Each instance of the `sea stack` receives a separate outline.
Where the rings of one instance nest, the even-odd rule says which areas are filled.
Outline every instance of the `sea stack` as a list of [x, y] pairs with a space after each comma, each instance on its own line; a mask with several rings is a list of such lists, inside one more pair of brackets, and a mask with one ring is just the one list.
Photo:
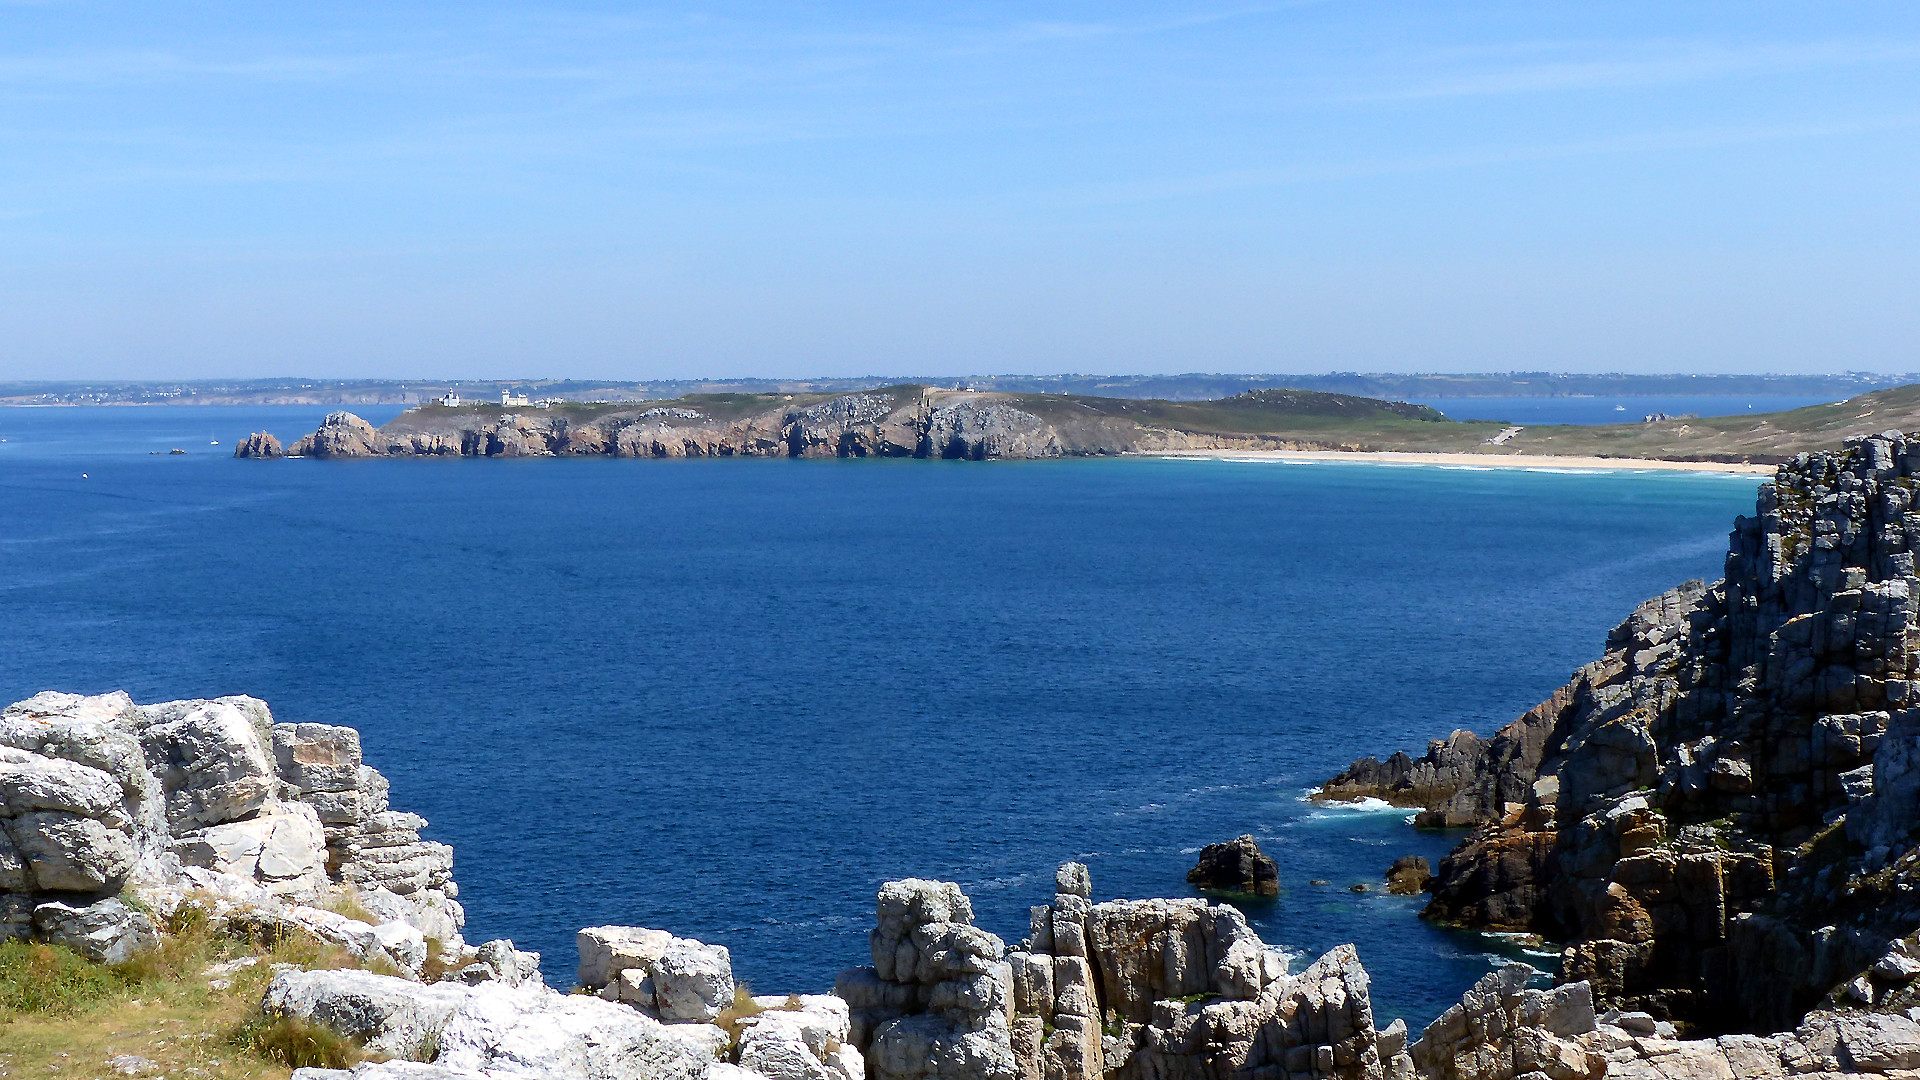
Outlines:
[[1278, 896], [1279, 876], [1276, 862], [1261, 851], [1255, 837], [1250, 834], [1244, 834], [1232, 840], [1209, 845], [1201, 850], [1196, 866], [1187, 874], [1187, 882], [1207, 890], [1263, 896]]

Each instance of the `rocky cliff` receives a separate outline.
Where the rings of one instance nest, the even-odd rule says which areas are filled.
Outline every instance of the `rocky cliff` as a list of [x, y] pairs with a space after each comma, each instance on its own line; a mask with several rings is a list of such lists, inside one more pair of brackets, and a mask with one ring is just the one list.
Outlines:
[[1920, 443], [1891, 433], [1848, 441], [1843, 451], [1796, 456], [1761, 490], [1755, 515], [1736, 521], [1721, 582], [1691, 582], [1643, 604], [1609, 636], [1605, 653], [1548, 700], [1485, 741], [1460, 732], [1416, 758], [1364, 759], [1325, 786], [1321, 798], [1377, 797], [1420, 808], [1422, 823], [1475, 826], [1439, 868], [1425, 917], [1472, 928], [1531, 932], [1565, 943], [1559, 977], [1589, 982], [1602, 1005], [1641, 1010], [1713, 1033], [1781, 1030], [1858, 978], [1852, 1002], [1873, 1008], [1910, 966], [1890, 951], [1920, 925], [1920, 695], [1916, 695], [1915, 553], [1920, 547]]
[[[98, 960], [121, 959], [156, 933], [146, 911], [170, 911], [191, 897], [208, 898], [218, 916], [259, 930], [298, 929], [417, 973], [426, 960], [428, 937], [457, 957], [464, 923], [449, 847], [420, 839], [425, 819], [388, 808], [386, 778], [362, 762], [358, 732], [346, 726], [275, 723], [265, 703], [247, 696], [138, 705], [120, 692], [93, 697], [46, 692], [0, 711], [0, 938], [37, 936], [73, 945]], [[317, 906], [344, 894], [380, 921], [368, 924]]]
[[[285, 455], [323, 458], [389, 456], [852, 457], [908, 457], [941, 459], [1042, 458], [1193, 449], [1335, 449], [1351, 445], [1352, 425], [1399, 425], [1456, 436], [1464, 447], [1478, 443], [1477, 427], [1449, 423], [1431, 409], [1394, 402], [1292, 391], [1258, 391], [1220, 403], [1161, 403], [937, 390], [912, 386], [837, 395], [714, 395], [677, 402], [598, 406], [562, 403], [549, 408], [519, 408], [422, 406], [377, 429], [352, 413], [333, 412], [316, 431], [287, 446]], [[236, 457], [280, 457], [278, 442], [261, 432], [237, 448]]]

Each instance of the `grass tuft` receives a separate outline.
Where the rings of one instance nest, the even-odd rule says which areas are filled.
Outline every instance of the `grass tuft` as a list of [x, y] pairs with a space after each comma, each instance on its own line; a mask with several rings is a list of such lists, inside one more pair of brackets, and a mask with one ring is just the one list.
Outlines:
[[722, 1010], [714, 1022], [728, 1033], [730, 1046], [737, 1046], [741, 1033], [741, 1021], [760, 1015], [765, 1010], [753, 1000], [750, 987], [744, 982], [736, 983], [733, 1002]]
[[445, 980], [457, 971], [460, 958], [457, 954], [449, 953], [441, 939], [433, 937], [426, 937], [426, 958], [421, 970], [420, 981], [424, 983], [433, 983]]
[[354, 893], [344, 891], [331, 893], [318, 904], [320, 908], [369, 925], [378, 925], [383, 921], [365, 908]]
[[363, 1050], [352, 1041], [322, 1026], [292, 1017], [263, 1017], [242, 1025], [234, 1034], [234, 1043], [287, 1069], [312, 1068], [347, 1069], [365, 1059]]

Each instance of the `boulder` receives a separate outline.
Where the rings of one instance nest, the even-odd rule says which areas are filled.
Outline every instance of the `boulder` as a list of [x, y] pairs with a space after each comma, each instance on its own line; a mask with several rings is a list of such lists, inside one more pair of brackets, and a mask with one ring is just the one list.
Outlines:
[[864, 1057], [850, 1043], [850, 1013], [846, 1002], [836, 996], [800, 996], [798, 1009], [792, 1008], [788, 999], [766, 996], [753, 999], [766, 1011], [742, 1021], [737, 1058], [739, 1065], [768, 1080], [866, 1080]]
[[9, 876], [28, 885], [27, 891], [93, 893], [112, 890], [126, 882], [135, 865], [135, 846], [128, 832], [97, 819], [60, 811], [24, 813], [0, 822], [14, 851], [8, 863], [19, 865]]
[[1920, 1024], [1906, 1016], [1879, 1014], [1849, 1014], [1833, 1021], [1846, 1064], [1857, 1070], [1874, 1073], [1920, 1069]]
[[1087, 865], [1077, 862], [1066, 862], [1057, 869], [1055, 877], [1055, 894], [1090, 898], [1092, 893], [1090, 874]]
[[647, 969], [661, 956], [674, 936], [665, 931], [638, 927], [608, 925], [582, 929], [576, 933], [576, 944], [579, 956], [578, 983], [584, 989], [597, 990], [610, 984], [622, 971], [633, 968]]
[[280, 775], [304, 793], [321, 792], [337, 793], [355, 790], [359, 786], [362, 758], [359, 732], [350, 727], [312, 723], [276, 724], [272, 730], [272, 745]]
[[732, 1003], [734, 992], [730, 955], [724, 947], [676, 938], [663, 949], [660, 956], [651, 966], [658, 1015], [668, 1022], [711, 1022], [719, 1016], [720, 1011]]
[[224, 698], [206, 701], [179, 701], [133, 708], [147, 767], [160, 781], [165, 799], [169, 826], [176, 835], [210, 825], [241, 820], [275, 803], [277, 775], [265, 739], [273, 724], [264, 704], [250, 698]]
[[115, 964], [125, 962], [141, 949], [156, 945], [159, 939], [154, 926], [147, 916], [116, 898], [107, 898], [82, 907], [55, 901], [38, 904], [33, 910], [32, 923], [37, 936], [49, 943], [68, 947], [98, 963]]
[[1276, 862], [1261, 851], [1255, 837], [1247, 834], [1225, 842], [1208, 845], [1201, 850], [1195, 867], [1188, 872], [1187, 881], [1203, 889], [1261, 896], [1278, 896], [1279, 876]]
[[462, 990], [467, 996], [439, 1033], [437, 1065], [464, 1070], [556, 1080], [700, 1080], [729, 1040], [724, 1030], [706, 1024], [664, 1024], [635, 1009], [587, 995], [562, 995], [542, 987], [510, 987], [490, 982]]
[[275, 974], [261, 1005], [264, 1015], [291, 1017], [322, 1026], [377, 1053], [414, 1060], [432, 1060], [439, 1051], [442, 1030], [467, 999], [470, 989], [450, 983], [427, 985], [359, 970], [305, 971], [290, 969]]
[[311, 808], [298, 804], [279, 804], [270, 812], [187, 832], [172, 843], [173, 850], [183, 864], [257, 880], [273, 894], [306, 901], [317, 897], [327, 888], [327, 851], [323, 828]]
[[475, 962], [460, 969], [458, 976], [460, 980], [469, 984], [491, 981], [513, 986], [540, 981], [540, 953], [517, 950], [509, 939], [497, 939], [482, 944], [475, 952]]

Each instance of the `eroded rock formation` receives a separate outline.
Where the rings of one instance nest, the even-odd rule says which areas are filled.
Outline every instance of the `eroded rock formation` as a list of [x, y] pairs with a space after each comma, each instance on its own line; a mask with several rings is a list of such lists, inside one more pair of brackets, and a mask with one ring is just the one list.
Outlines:
[[1262, 852], [1254, 835], [1246, 834], [1229, 841], [1208, 845], [1200, 851], [1195, 866], [1187, 873], [1187, 881], [1203, 889], [1260, 896], [1278, 896], [1280, 882], [1277, 863]]
[[1479, 826], [1439, 867], [1426, 916], [1473, 928], [1530, 931], [1564, 942], [1560, 978], [1589, 981], [1599, 1002], [1721, 1033], [1786, 1030], [1851, 972], [1864, 968], [1920, 924], [1920, 707], [1916, 693], [1915, 554], [1920, 548], [1920, 444], [1890, 433], [1848, 442], [1843, 451], [1798, 456], [1761, 489], [1756, 514], [1736, 521], [1722, 582], [1691, 582], [1643, 604], [1609, 636], [1605, 653], [1545, 702], [1485, 742], [1459, 734], [1418, 760], [1360, 761], [1321, 792], [1327, 798], [1377, 797], [1421, 808], [1428, 820]]
[[952, 883], [911, 880], [887, 884], [880, 894], [871, 946], [875, 966], [842, 972], [835, 990], [853, 1009], [852, 1035], [865, 1051], [873, 1080], [936, 1078], [999, 1080], [1095, 1080], [1106, 1077], [1160, 1080], [1297, 1075], [1377, 1078], [1408, 1075], [1411, 1064], [1402, 1051], [1405, 1026], [1375, 1031], [1364, 971], [1350, 946], [1334, 950], [1298, 976], [1288, 974], [1285, 957], [1264, 945], [1237, 909], [1200, 900], [1091, 901], [1091, 881], [1084, 865], [1068, 863], [1058, 871], [1054, 902], [1032, 910], [1032, 936], [1009, 952], [998, 938], [971, 926], [971, 906]]
[[235, 458], [255, 458], [270, 459], [285, 456], [281, 442], [272, 434], [262, 431], [251, 434], [236, 447]]
[[[431, 936], [458, 955], [464, 921], [448, 847], [419, 839], [420, 817], [388, 811], [386, 779], [363, 763], [356, 730], [321, 724], [277, 724], [264, 703], [248, 696], [136, 705], [123, 693], [87, 696], [47, 692], [0, 710], [0, 937], [38, 937], [66, 944], [108, 963], [151, 940], [155, 928], [140, 908], [167, 911], [191, 897], [213, 901], [220, 917], [262, 932], [278, 927], [298, 928], [364, 955], [378, 955], [405, 971], [420, 971]], [[380, 920], [370, 924], [312, 906], [342, 891]], [[121, 894], [135, 895], [140, 906], [122, 903]]]

